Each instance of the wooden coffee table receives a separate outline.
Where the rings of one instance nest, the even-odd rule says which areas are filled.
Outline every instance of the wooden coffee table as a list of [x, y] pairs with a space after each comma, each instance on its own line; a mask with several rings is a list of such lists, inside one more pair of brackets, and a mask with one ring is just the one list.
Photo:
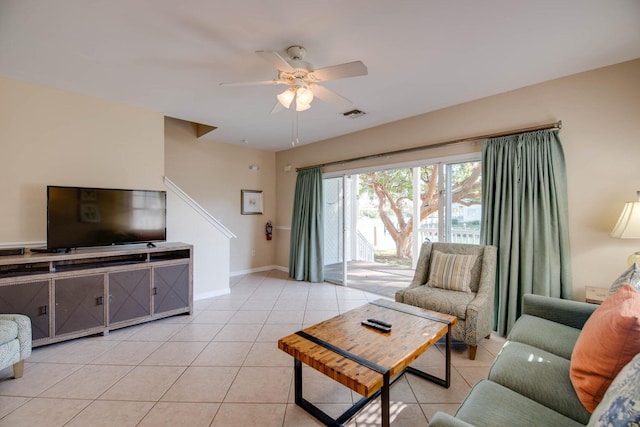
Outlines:
[[[396, 302], [379, 299], [280, 339], [277, 344], [279, 348], [294, 357], [294, 371], [295, 403], [326, 425], [341, 425], [352, 417], [370, 401], [381, 395], [382, 426], [388, 427], [390, 422], [389, 399], [389, 387], [406, 372], [414, 374], [448, 388], [450, 384], [451, 328], [457, 321], [456, 317]], [[358, 402], [337, 418], [333, 418], [305, 399], [302, 394], [302, 362], [364, 396]], [[446, 336], [445, 379], [439, 378], [408, 365], [416, 359], [443, 336]], [[392, 324], [391, 332], [386, 333], [361, 325], [361, 321], [373, 318]]]

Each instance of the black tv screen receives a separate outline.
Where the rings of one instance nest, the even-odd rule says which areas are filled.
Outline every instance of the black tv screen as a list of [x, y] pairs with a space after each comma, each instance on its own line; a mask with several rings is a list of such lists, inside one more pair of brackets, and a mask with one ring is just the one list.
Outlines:
[[166, 240], [166, 191], [108, 189], [98, 188], [47, 186], [47, 250], [71, 249], [72, 248], [162, 241]]

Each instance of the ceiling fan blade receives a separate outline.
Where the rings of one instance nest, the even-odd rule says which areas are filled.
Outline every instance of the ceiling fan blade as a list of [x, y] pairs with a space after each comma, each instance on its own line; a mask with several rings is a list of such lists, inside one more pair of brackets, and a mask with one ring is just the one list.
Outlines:
[[277, 69], [283, 71], [291, 71], [289, 72], [296, 71], [281, 55], [274, 51], [257, 51], [255, 52], [265, 60], [273, 65]]
[[334, 106], [339, 110], [345, 110], [352, 106], [352, 101], [330, 90], [323, 86], [316, 84], [310, 85], [310, 89], [316, 97], [325, 102]]
[[369, 74], [367, 68], [361, 61], [355, 61], [351, 62], [322, 68], [313, 71], [313, 76], [319, 81], [324, 81], [365, 75]]
[[272, 80], [257, 81], [243, 82], [236, 82], [224, 83], [220, 83], [221, 86], [246, 86], [265, 85], [269, 85], [288, 84], [288, 83], [281, 80], [274, 79]]

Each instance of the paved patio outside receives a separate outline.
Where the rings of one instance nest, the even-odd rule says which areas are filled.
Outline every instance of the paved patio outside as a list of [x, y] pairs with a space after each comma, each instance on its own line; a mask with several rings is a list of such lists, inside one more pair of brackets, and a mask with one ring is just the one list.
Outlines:
[[[394, 299], [397, 290], [407, 287], [410, 283], [414, 274], [414, 270], [409, 267], [372, 262], [358, 261], [349, 261], [347, 271], [347, 287], [365, 291], [388, 297]], [[337, 284], [342, 284], [342, 263], [325, 266], [325, 281]]]

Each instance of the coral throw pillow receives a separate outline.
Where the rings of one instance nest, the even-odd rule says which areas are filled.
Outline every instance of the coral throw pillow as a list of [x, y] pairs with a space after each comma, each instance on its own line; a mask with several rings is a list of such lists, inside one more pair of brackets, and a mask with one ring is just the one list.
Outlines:
[[636, 354], [640, 353], [640, 293], [629, 285], [624, 285], [611, 295], [597, 308], [584, 325], [573, 350], [570, 367], [570, 378], [579, 399], [588, 411], [592, 412], [602, 399], [610, 384], [620, 371]]

